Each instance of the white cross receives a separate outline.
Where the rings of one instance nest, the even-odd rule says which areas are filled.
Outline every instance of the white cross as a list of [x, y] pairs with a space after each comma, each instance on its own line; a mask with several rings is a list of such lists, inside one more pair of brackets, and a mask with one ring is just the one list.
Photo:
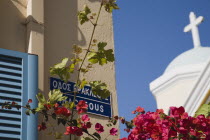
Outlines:
[[190, 12], [189, 19], [190, 17], [190, 24], [188, 25], [184, 28], [184, 32], [187, 32], [192, 31], [192, 36], [193, 40], [194, 48], [200, 47], [201, 46], [200, 41], [199, 33], [198, 28], [197, 26], [202, 22], [204, 18], [201, 16], [200, 15], [197, 19], [196, 16], [194, 13], [195, 12]]

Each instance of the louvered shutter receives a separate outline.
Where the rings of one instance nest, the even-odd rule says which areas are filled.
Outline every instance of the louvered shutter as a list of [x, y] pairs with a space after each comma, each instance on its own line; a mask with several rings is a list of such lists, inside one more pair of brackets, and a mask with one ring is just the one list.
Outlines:
[[[14, 51], [2, 49], [0, 47], [0, 105], [6, 101], [14, 101], [21, 105], [26, 105], [28, 99], [33, 99], [32, 107], [36, 107], [37, 103], [35, 97], [38, 91], [38, 83], [37, 85], [38, 78], [38, 74], [37, 66], [38, 60], [36, 55], [33, 55]], [[37, 115], [26, 116], [25, 109], [21, 108], [20, 110], [14, 109], [10, 110], [0, 109], [0, 140], [37, 140]]]

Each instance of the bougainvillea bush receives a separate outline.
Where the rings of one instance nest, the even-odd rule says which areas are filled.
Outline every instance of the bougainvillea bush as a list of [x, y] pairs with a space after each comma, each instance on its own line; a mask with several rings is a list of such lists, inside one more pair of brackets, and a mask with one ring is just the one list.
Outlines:
[[156, 140], [210, 140], [210, 125], [209, 108], [206, 113], [202, 113], [204, 114], [209, 113], [205, 116], [206, 115], [199, 115], [195, 117], [188, 116], [188, 114], [183, 107], [170, 107], [170, 111], [169, 115], [164, 114], [164, 111], [161, 109], [157, 109], [156, 112], [145, 112], [143, 108], [139, 107], [137, 107], [135, 111], [132, 112], [137, 115], [132, 121], [128, 122], [121, 118], [120, 119], [123, 124], [126, 124], [127, 128], [125, 129], [129, 134], [127, 138], [123, 138], [119, 140], [145, 140], [149, 139]]
[[[124, 130], [128, 132], [128, 138], [125, 137], [119, 140], [145, 140], [149, 139], [156, 140], [210, 140], [210, 119], [209, 110], [210, 104], [208, 104], [208, 109], [202, 112], [195, 117], [188, 116], [188, 114], [183, 107], [170, 107], [170, 112], [167, 116], [162, 109], [157, 109], [156, 112], [145, 112], [144, 108], [138, 107], [132, 113], [137, 115], [131, 121], [127, 121], [122, 117], [114, 116], [107, 122], [107, 126], [109, 126], [109, 130], [104, 130], [104, 126], [99, 123], [93, 124], [87, 113], [88, 106], [86, 102], [82, 100], [78, 102], [78, 103], [75, 107], [76, 114], [80, 116], [73, 120], [69, 119], [74, 116], [71, 107], [71, 103], [65, 102], [61, 107], [57, 102], [65, 100], [66, 96], [65, 98], [59, 90], [56, 90], [57, 95], [52, 96], [47, 100], [41, 95], [37, 96], [39, 102], [39, 106], [35, 109], [30, 109], [31, 98], [26, 106], [21, 106], [14, 102], [6, 102], [2, 107], [6, 109], [16, 108], [18, 109], [22, 107], [27, 108], [26, 113], [35, 113], [39, 111], [39, 113], [43, 114], [45, 118], [42, 123], [38, 124], [38, 130], [41, 131], [46, 130], [47, 128], [48, 117], [52, 117], [53, 119], [57, 120], [58, 124], [63, 124], [66, 129], [66, 131], [62, 133], [55, 132], [54, 134], [56, 139], [61, 139], [63, 134], [66, 135], [84, 136], [84, 134], [89, 135], [82, 138], [84, 140], [101, 140], [100, 134], [105, 132], [109, 135], [115, 136], [118, 135], [118, 130], [112, 126], [116, 125], [117, 121], [120, 121], [121, 123], [126, 125], [126, 129]], [[94, 133], [90, 134], [89, 129], [96, 131]], [[108, 137], [104, 139], [104, 140], [108, 140]], [[198, 112], [203, 109], [202, 107]]]

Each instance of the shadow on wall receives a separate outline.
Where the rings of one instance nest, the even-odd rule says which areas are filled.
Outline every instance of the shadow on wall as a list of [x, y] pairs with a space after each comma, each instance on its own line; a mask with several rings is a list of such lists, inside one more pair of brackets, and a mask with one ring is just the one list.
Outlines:
[[0, 0], [0, 16], [1, 20], [0, 25], [0, 47], [6, 49], [14, 50], [16, 51], [25, 52], [26, 44], [26, 26], [22, 24], [25, 20], [25, 18], [26, 8], [19, 4], [20, 2], [19, 3], [13, 2], [9, 0]]
[[[21, 2], [19, 1], [21, 0], [11, 0], [13, 1], [20, 5], [21, 6], [26, 9], [27, 8], [26, 3], [25, 1], [25, 3]], [[22, 0], [22, 1], [23, 1], [24, 0]]]
[[[45, 27], [44, 34], [44, 41], [45, 51], [44, 49], [45, 54], [44, 58], [45, 62], [45, 75], [46, 75], [45, 79], [49, 79], [49, 68], [55, 64], [60, 62], [64, 57], [71, 57], [72, 53], [72, 45], [75, 44], [79, 44], [82, 42], [78, 41], [78, 33], [83, 36], [81, 31], [78, 28], [77, 11], [78, 13], [78, 4], [77, 0], [62, 0], [62, 2], [57, 0], [45, 0], [44, 3], [44, 29]], [[83, 42], [82, 43], [86, 42], [84, 37], [82, 37]], [[48, 88], [46, 87], [46, 89], [50, 89]], [[46, 80], [45, 83], [47, 82]]]
[[[78, 13], [78, 0], [44, 0], [44, 63], [45, 67], [44, 70], [45, 76], [44, 78], [45, 82], [44, 92], [46, 95], [49, 91], [49, 85], [45, 83], [50, 83], [49, 82], [49, 68], [53, 66], [55, 64], [61, 62], [62, 58], [67, 57], [72, 57], [72, 46], [73, 44], [77, 44], [81, 41], [78, 41], [78, 34], [82, 35], [82, 33], [78, 28], [77, 11]], [[46, 136], [43, 134], [39, 134], [39, 138], [48, 140], [53, 139], [55, 138], [50, 136]], [[65, 128], [60, 126], [57, 130], [59, 130], [59, 132], [64, 132]]]

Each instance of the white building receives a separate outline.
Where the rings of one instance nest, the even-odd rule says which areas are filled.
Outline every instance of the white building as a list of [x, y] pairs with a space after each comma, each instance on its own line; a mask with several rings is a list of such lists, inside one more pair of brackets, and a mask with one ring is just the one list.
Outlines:
[[156, 99], [157, 103], [157, 108], [162, 108], [167, 113], [170, 106], [184, 106], [187, 112], [192, 116], [200, 106], [202, 104], [209, 101], [210, 93], [209, 91], [210, 87], [210, 47], [205, 47], [201, 46], [200, 41], [198, 29], [198, 25], [203, 21], [203, 17], [196, 18], [195, 14], [192, 11], [190, 14], [190, 24], [184, 28], [184, 32], [188, 32], [191, 31], [192, 33], [194, 48], [182, 53], [173, 60], [168, 66], [162, 75], [150, 83], [150, 89], [152, 93]]

